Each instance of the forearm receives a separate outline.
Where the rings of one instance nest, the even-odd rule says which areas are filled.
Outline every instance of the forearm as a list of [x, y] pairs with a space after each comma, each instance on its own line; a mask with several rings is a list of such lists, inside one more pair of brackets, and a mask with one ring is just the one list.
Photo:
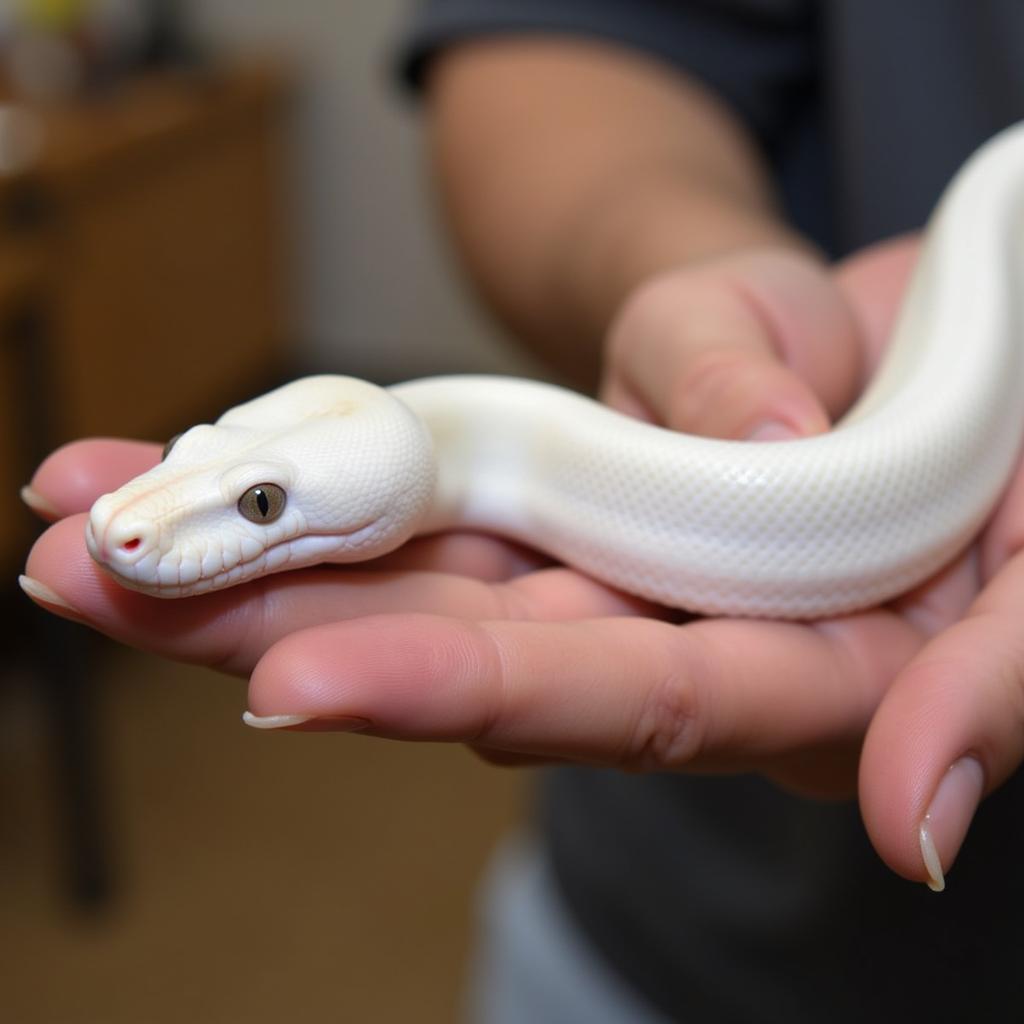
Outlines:
[[616, 309], [636, 285], [662, 270], [742, 247], [810, 247], [783, 222], [759, 155], [737, 119], [704, 89], [656, 62], [601, 44], [524, 37], [511, 40], [475, 42], [451, 49], [435, 66], [429, 89], [434, 160], [448, 217], [462, 257], [484, 296], [511, 328], [558, 370], [583, 387], [594, 381], [601, 340]]

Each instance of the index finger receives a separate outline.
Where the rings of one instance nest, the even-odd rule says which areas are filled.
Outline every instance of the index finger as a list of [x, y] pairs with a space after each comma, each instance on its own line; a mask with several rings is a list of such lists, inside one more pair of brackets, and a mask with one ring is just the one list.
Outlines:
[[22, 493], [23, 499], [43, 518], [51, 521], [88, 510], [98, 497], [117, 488], [134, 477], [148, 470], [160, 460], [161, 448], [156, 443], [117, 439], [94, 438], [72, 442], [57, 449], [43, 461]]
[[120, 642], [177, 660], [204, 664], [230, 673], [247, 674], [269, 647], [292, 632], [326, 622], [400, 610], [433, 612], [460, 617], [567, 617], [605, 615], [633, 615], [654, 610], [645, 604], [563, 568], [520, 575], [504, 584], [441, 571], [363, 571], [356, 567], [323, 566], [277, 573], [234, 587], [188, 598], [163, 600], [123, 588], [92, 561], [84, 545], [84, 516], [76, 514], [50, 527], [37, 541], [29, 555], [23, 587], [32, 598], [51, 611], [82, 622]]

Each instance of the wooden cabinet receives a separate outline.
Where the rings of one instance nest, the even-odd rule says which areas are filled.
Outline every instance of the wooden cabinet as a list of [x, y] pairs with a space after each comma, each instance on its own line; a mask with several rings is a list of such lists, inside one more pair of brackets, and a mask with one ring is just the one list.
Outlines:
[[[98, 434], [162, 439], [275, 381], [284, 364], [289, 331], [284, 140], [287, 91], [281, 73], [262, 65], [140, 80], [110, 95], [43, 112], [45, 150], [32, 170], [0, 181], [0, 483], [13, 496], [42, 450], [72, 438]], [[22, 541], [0, 504], [0, 533], [5, 561]]]
[[33, 347], [31, 338], [38, 308], [45, 303], [47, 252], [35, 236], [22, 237], [18, 232], [0, 242], [0, 489], [0, 567], [7, 570], [16, 566], [18, 557], [23, 555], [35, 524], [32, 516], [19, 500], [18, 490], [28, 479], [34, 464], [45, 449], [45, 440], [36, 435], [30, 382], [36, 375], [31, 362], [40, 354]]

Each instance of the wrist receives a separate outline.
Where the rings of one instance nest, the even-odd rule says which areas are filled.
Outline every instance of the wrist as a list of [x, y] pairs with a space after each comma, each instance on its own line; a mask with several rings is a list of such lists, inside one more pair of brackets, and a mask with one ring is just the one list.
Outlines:
[[582, 346], [598, 355], [612, 326], [636, 295], [664, 276], [693, 270], [728, 259], [742, 261], [748, 256], [762, 257], [776, 254], [821, 268], [827, 263], [821, 251], [787, 225], [767, 204], [756, 206], [720, 191], [684, 189], [674, 182], [638, 184], [617, 201], [606, 203], [601, 215], [590, 218], [584, 228], [567, 240], [563, 261], [564, 275], [552, 275], [552, 304], [557, 296], [562, 312], [561, 338], [574, 338], [577, 356]]
[[581, 255], [576, 276], [580, 318], [589, 322], [589, 326], [602, 337], [631, 295], [657, 277], [683, 269], [691, 269], [729, 257], [741, 258], [747, 254], [776, 253], [797, 257], [821, 267], [826, 262], [815, 246], [788, 226], [772, 209], [743, 206], [733, 197], [702, 192], [658, 195], [652, 188], [624, 201], [594, 226], [588, 244], [580, 247]]

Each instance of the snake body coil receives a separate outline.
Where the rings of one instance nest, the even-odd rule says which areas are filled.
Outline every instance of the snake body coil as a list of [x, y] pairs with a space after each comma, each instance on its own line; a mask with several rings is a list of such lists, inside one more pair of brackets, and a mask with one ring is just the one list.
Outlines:
[[947, 191], [933, 219], [886, 358], [866, 394], [829, 434], [795, 441], [758, 443], [709, 440], [670, 432], [629, 419], [579, 395], [545, 384], [497, 377], [436, 377], [384, 389], [343, 377], [313, 377], [294, 382], [184, 433], [162, 464], [94, 504], [87, 533], [90, 551], [123, 585], [166, 598], [201, 593], [272, 572], [325, 561], [352, 562], [381, 555], [417, 533], [462, 527], [491, 531], [522, 541], [621, 589], [676, 607], [716, 614], [811, 618], [872, 606], [905, 591], [938, 570], [966, 545], [987, 517], [1015, 467], [1024, 430], [1024, 339], [1022, 333], [1024, 214], [1024, 129], [1016, 127], [995, 138], [972, 157]]

